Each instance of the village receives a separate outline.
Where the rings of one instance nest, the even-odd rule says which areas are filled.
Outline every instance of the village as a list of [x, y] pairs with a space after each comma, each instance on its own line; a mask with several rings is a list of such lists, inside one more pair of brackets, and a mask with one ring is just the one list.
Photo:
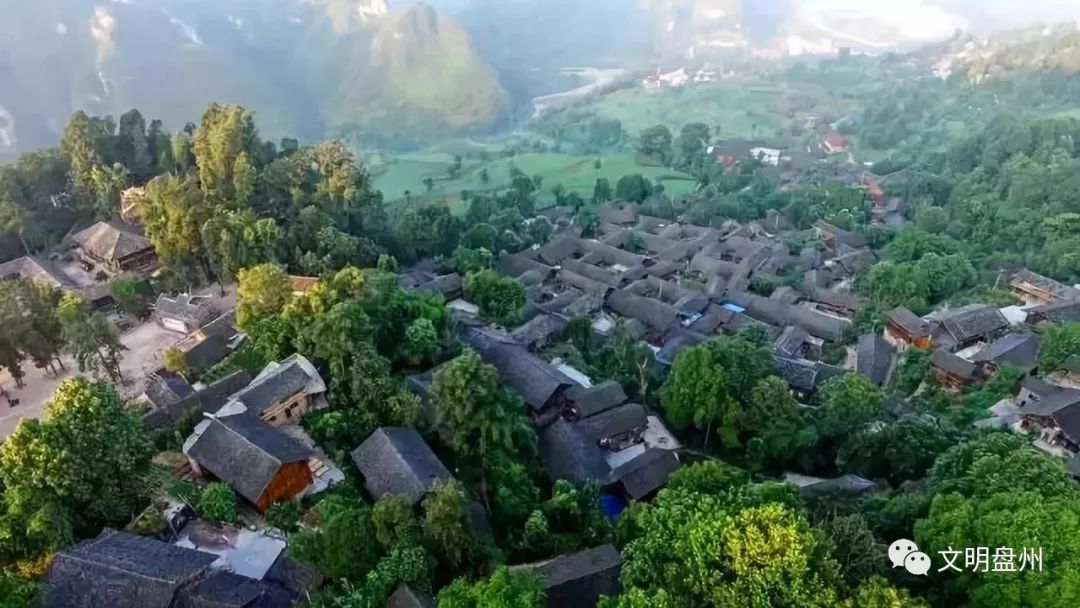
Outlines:
[[[707, 227], [646, 215], [633, 204], [608, 203], [600, 209], [600, 226], [586, 237], [572, 219], [573, 209], [554, 207], [539, 210], [558, 229], [548, 242], [496, 257], [494, 270], [524, 285], [527, 300], [515, 326], [486, 325], [465, 295], [460, 273], [440, 274], [431, 260], [400, 270], [400, 289], [440, 296], [453, 316], [457, 339], [495, 369], [503, 385], [522, 399], [538, 438], [540, 456], [549, 478], [599, 486], [605, 511], [613, 516], [632, 503], [653, 499], [686, 460], [685, 448], [660, 412], [630, 399], [619, 381], [593, 378], [550, 352], [573, 320], [587, 319], [594, 338], [602, 343], [620, 331], [650, 348], [660, 369], [672, 366], [681, 351], [720, 336], [758, 330], [770, 341], [776, 371], [802, 406], [811, 408], [817, 392], [832, 379], [859, 373], [877, 387], [889, 388], [902, 354], [911, 348], [929, 351], [932, 381], [954, 393], [987, 382], [1006, 365], [1024, 371], [1020, 392], [998, 403], [976, 426], [1009, 428], [1030, 436], [1036, 448], [1067, 460], [1069, 469], [1080, 477], [1080, 361], [1073, 356], [1058, 370], [1038, 370], [1041, 324], [1080, 321], [1080, 290], [1022, 268], [1004, 279], [1024, 305], [1003, 307], [977, 303], [920, 316], [903, 307], [885, 312], [880, 330], [853, 336], [854, 319], [864, 303], [853, 285], [884, 254], [864, 235], [821, 221], [800, 232], [781, 211], [772, 210], [764, 220]], [[241, 498], [238, 527], [202, 520], [178, 497], [157, 500], [125, 530], [107, 530], [94, 540], [57, 552], [45, 582], [56, 594], [89, 595], [101, 602], [136, 592], [142, 605], [286, 606], [320, 584], [317, 572], [288, 556], [286, 535], [266, 523], [265, 513], [274, 505], [318, 495], [357, 473], [369, 497], [402, 496], [414, 510], [437, 485], [454, 477], [416, 428], [382, 427], [354, 447], [347, 462], [336, 462], [298, 423], [304, 416], [328, 407], [328, 383], [311, 361], [299, 354], [271, 363], [256, 374], [239, 371], [190, 383], [234, 353], [247, 338], [236, 324], [236, 288], [156, 296], [151, 317], [139, 324], [116, 314], [102, 275], [150, 275], [155, 267], [155, 251], [136, 224], [104, 221], [71, 235], [72, 248], [60, 259], [19, 258], [0, 266], [2, 279], [21, 277], [79, 295], [119, 326], [126, 347], [123, 391], [150, 431], [183, 432], [182, 450], [158, 453], [154, 461], [177, 479], [222, 481]], [[614, 545], [605, 545], [522, 566], [544, 577], [549, 606], [593, 606], [600, 596], [618, 593], [621, 557]], [[21, 417], [37, 417], [58, 378], [28, 378], [25, 390], [5, 384], [4, 433]], [[864, 190], [876, 224], [894, 229], [903, 225], [904, 200], [886, 196], [876, 176], [853, 170], [847, 182]], [[751, 155], [772, 167], [791, 166], [760, 142], [717, 142], [708, 151], [720, 165]], [[804, 491], [874, 492], [875, 482], [852, 475], [824, 480], [792, 472], [785, 477]], [[386, 606], [433, 606], [425, 591], [401, 584]], [[430, 387], [441, 366], [407, 376], [408, 388], [435, 408]], [[492, 534], [483, 505], [473, 502], [468, 509], [473, 534]], [[848, 143], [834, 131], [820, 140], [826, 154], [845, 154]], [[292, 276], [293, 298], [318, 289], [319, 278]], [[167, 350], [179, 353], [185, 373], [166, 370]]]

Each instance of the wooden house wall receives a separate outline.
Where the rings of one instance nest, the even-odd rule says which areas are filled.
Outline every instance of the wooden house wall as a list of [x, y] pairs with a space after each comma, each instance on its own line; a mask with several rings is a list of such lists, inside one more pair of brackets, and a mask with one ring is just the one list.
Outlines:
[[293, 420], [297, 420], [309, 411], [310, 407], [310, 402], [306, 393], [300, 392], [286, 400], [271, 406], [262, 412], [260, 418], [264, 421], [276, 426], [279, 426]]
[[308, 488], [312, 484], [313, 479], [309, 465], [306, 461], [301, 461], [283, 465], [263, 491], [256, 503], [257, 508], [263, 513], [274, 503], [290, 500]]

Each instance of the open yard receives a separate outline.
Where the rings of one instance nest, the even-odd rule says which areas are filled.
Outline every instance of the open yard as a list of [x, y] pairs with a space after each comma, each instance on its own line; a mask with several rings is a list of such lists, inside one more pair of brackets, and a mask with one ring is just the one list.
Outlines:
[[[163, 350], [178, 343], [185, 335], [165, 329], [151, 319], [120, 334], [121, 343], [128, 349], [122, 353], [121, 370], [124, 382], [118, 389], [124, 398], [133, 398], [141, 394], [146, 376], [161, 367], [161, 354]], [[11, 399], [17, 399], [20, 403], [12, 408], [6, 400], [0, 398], [0, 441], [11, 433], [22, 418], [41, 418], [44, 413], [44, 407], [59, 384], [79, 373], [71, 357], [64, 357], [65, 369], [56, 376], [48, 375], [28, 362], [23, 368], [26, 374], [24, 379], [25, 387], [18, 390], [6, 370], [0, 372], [0, 384]], [[224, 296], [220, 296], [215, 286], [212, 290], [214, 308], [219, 311], [225, 311], [235, 307], [236, 297], [235, 285], [226, 289]]]

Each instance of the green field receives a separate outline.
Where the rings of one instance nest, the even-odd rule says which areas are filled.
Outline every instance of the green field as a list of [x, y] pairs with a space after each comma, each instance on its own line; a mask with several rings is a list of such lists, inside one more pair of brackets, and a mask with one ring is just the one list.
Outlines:
[[725, 86], [699, 86], [675, 89], [618, 91], [599, 100], [589, 108], [601, 116], [620, 120], [627, 133], [635, 134], [653, 125], [664, 124], [675, 133], [685, 124], [699, 122], [710, 126], [719, 136], [727, 138], [748, 138], [777, 136], [787, 123], [771, 108], [775, 94]]
[[[460, 212], [460, 193], [465, 190], [478, 192], [502, 189], [509, 185], [511, 166], [516, 167], [528, 175], [542, 177], [541, 202], [552, 198], [550, 191], [552, 186], [559, 184], [586, 197], [591, 195], [597, 178], [605, 177], [614, 184], [621, 177], [628, 174], [640, 173], [655, 182], [664, 184], [666, 192], [673, 197], [691, 192], [696, 184], [691, 176], [666, 168], [637, 166], [631, 154], [619, 154], [595, 156], [581, 156], [553, 153], [532, 153], [519, 155], [513, 158], [500, 158], [487, 162], [464, 160], [462, 174], [456, 179], [450, 181], [448, 174], [454, 158], [449, 154], [429, 153], [390, 157], [382, 163], [369, 164], [375, 187], [382, 192], [387, 202], [398, 202], [407, 197], [414, 201], [449, 203], [455, 212]], [[435, 180], [434, 189], [429, 194], [423, 182], [428, 176]], [[489, 181], [485, 184], [481, 178], [483, 169], [487, 170]], [[596, 170], [595, 163], [598, 157], [601, 161], [601, 168]]]

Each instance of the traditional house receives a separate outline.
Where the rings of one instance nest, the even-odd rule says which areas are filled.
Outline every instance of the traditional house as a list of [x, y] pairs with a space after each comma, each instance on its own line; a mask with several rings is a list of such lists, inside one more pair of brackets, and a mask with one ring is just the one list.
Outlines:
[[84, 230], [76, 233], [71, 237], [80, 247], [83, 262], [92, 266], [99, 266], [111, 274], [118, 274], [128, 272], [145, 272], [157, 264], [157, 257], [154, 249], [149, 241], [136, 226], [117, 222], [99, 222]]
[[200, 417], [203, 413], [219, 410], [226, 402], [227, 398], [241, 390], [251, 382], [251, 375], [245, 371], [237, 371], [175, 401], [167, 400], [163, 406], [154, 408], [142, 415], [144, 424], [148, 429], [158, 429], [173, 425], [188, 417]]
[[32, 256], [24, 256], [0, 264], [0, 280], [7, 280], [21, 278], [46, 287], [66, 291], [77, 291], [80, 287], [68, 276], [49, 262]]
[[973, 361], [988, 368], [991, 372], [995, 372], [1002, 367], [1007, 366], [1016, 367], [1028, 373], [1038, 367], [1040, 348], [1040, 339], [1038, 335], [1033, 333], [1011, 333], [995, 341], [983, 349], [973, 357]]
[[1009, 327], [1009, 322], [996, 307], [983, 304], [971, 304], [956, 309], [941, 311], [928, 316], [926, 320], [932, 320], [936, 324], [931, 335], [932, 342], [935, 347], [957, 351], [994, 337]]
[[1059, 301], [1080, 300], [1080, 290], [1034, 272], [1025, 268], [1013, 274], [1009, 283], [1013, 293], [1027, 304], [1052, 304]]
[[224, 417], [212, 416], [197, 425], [194, 432], [185, 442], [183, 450], [191, 461], [193, 470], [199, 473], [208, 473], [229, 484], [236, 492], [263, 512], [276, 502], [289, 501], [303, 494], [313, 484], [313, 475], [308, 461], [314, 455], [310, 449], [276, 428], [254, 416], [241, 414]]
[[1035, 429], [1040, 431], [1041, 439], [1051, 446], [1062, 448], [1074, 453], [1080, 451], [1080, 390], [1054, 385], [1030, 375], [1023, 381], [1017, 403], [1021, 417], [1021, 426], [1022, 430]]
[[[675, 449], [677, 444], [657, 418], [648, 416], [641, 405], [627, 404], [573, 422], [565, 419], [557, 420], [541, 432], [539, 445], [541, 457], [551, 477], [582, 483], [594, 482], [631, 499], [640, 499], [650, 496], [665, 485], [669, 476], [680, 466]], [[653, 450], [668, 451], [670, 455], [653, 453]]]
[[1080, 321], [1080, 299], [1075, 300], [1061, 300], [1028, 308], [1025, 322], [1030, 325], [1037, 325], [1045, 323], [1063, 323]]
[[156, 408], [163, 409], [178, 402], [194, 393], [192, 386], [181, 376], [161, 368], [150, 374], [146, 379], [141, 397], [152, 409]]
[[913, 347], [927, 349], [931, 346], [931, 324], [920, 318], [906, 308], [900, 307], [884, 313], [886, 323], [883, 335], [886, 341], [901, 351]]
[[520, 396], [536, 417], [540, 418], [557, 414], [563, 410], [566, 404], [565, 392], [578, 384], [553, 366], [530, 352], [522, 345], [506, 335], [489, 328], [461, 325], [459, 335], [465, 344], [477, 352], [484, 361], [496, 368], [503, 383]]
[[616, 597], [622, 590], [620, 576], [622, 561], [619, 551], [612, 545], [608, 544], [571, 554], [563, 555], [540, 562], [513, 567], [529, 571], [542, 577], [548, 606], [552, 608], [594, 608], [602, 597]]
[[157, 299], [154, 310], [154, 316], [161, 325], [167, 329], [186, 334], [195, 331], [216, 317], [218, 313], [214, 309], [208, 296], [181, 294], [174, 296], [162, 294]]
[[402, 427], [384, 427], [377, 430], [357, 448], [350, 455], [363, 477], [366, 491], [375, 500], [387, 495], [403, 497], [412, 505], [419, 503], [423, 497], [433, 490], [437, 482], [449, 480], [453, 477], [415, 429]]
[[865, 334], [859, 337], [856, 347], [856, 370], [867, 377], [878, 387], [882, 387], [887, 384], [893, 368], [893, 348], [883, 337], [877, 334]]
[[309, 411], [322, 409], [328, 406], [326, 399], [327, 388], [321, 376], [310, 361], [301, 355], [295, 354], [280, 362], [272, 362], [244, 389], [234, 395], [216, 414], [221, 417], [248, 414], [255, 416], [275, 426], [297, 421]]
[[957, 392], [978, 382], [984, 378], [980, 377], [978, 366], [974, 363], [961, 358], [945, 349], [941, 348], [934, 351], [930, 359], [930, 372], [941, 386], [946, 389]]
[[438, 295], [440, 295], [447, 301], [455, 300], [463, 296], [463, 280], [460, 274], [455, 273], [445, 275], [437, 276], [428, 281], [417, 286], [415, 290], [420, 292]]
[[42, 605], [46, 608], [175, 608], [179, 607], [218, 608], [288, 608], [295, 597], [292, 591], [272, 580], [256, 580], [216, 569], [217, 555], [180, 547], [152, 539], [113, 530], [105, 530], [94, 539], [59, 551], [53, 556], [42, 584]]
[[609, 380], [589, 388], [573, 387], [566, 392], [569, 402], [569, 409], [562, 414], [571, 421], [596, 415], [622, 405], [627, 402], [627, 397], [621, 384], [614, 380]]

